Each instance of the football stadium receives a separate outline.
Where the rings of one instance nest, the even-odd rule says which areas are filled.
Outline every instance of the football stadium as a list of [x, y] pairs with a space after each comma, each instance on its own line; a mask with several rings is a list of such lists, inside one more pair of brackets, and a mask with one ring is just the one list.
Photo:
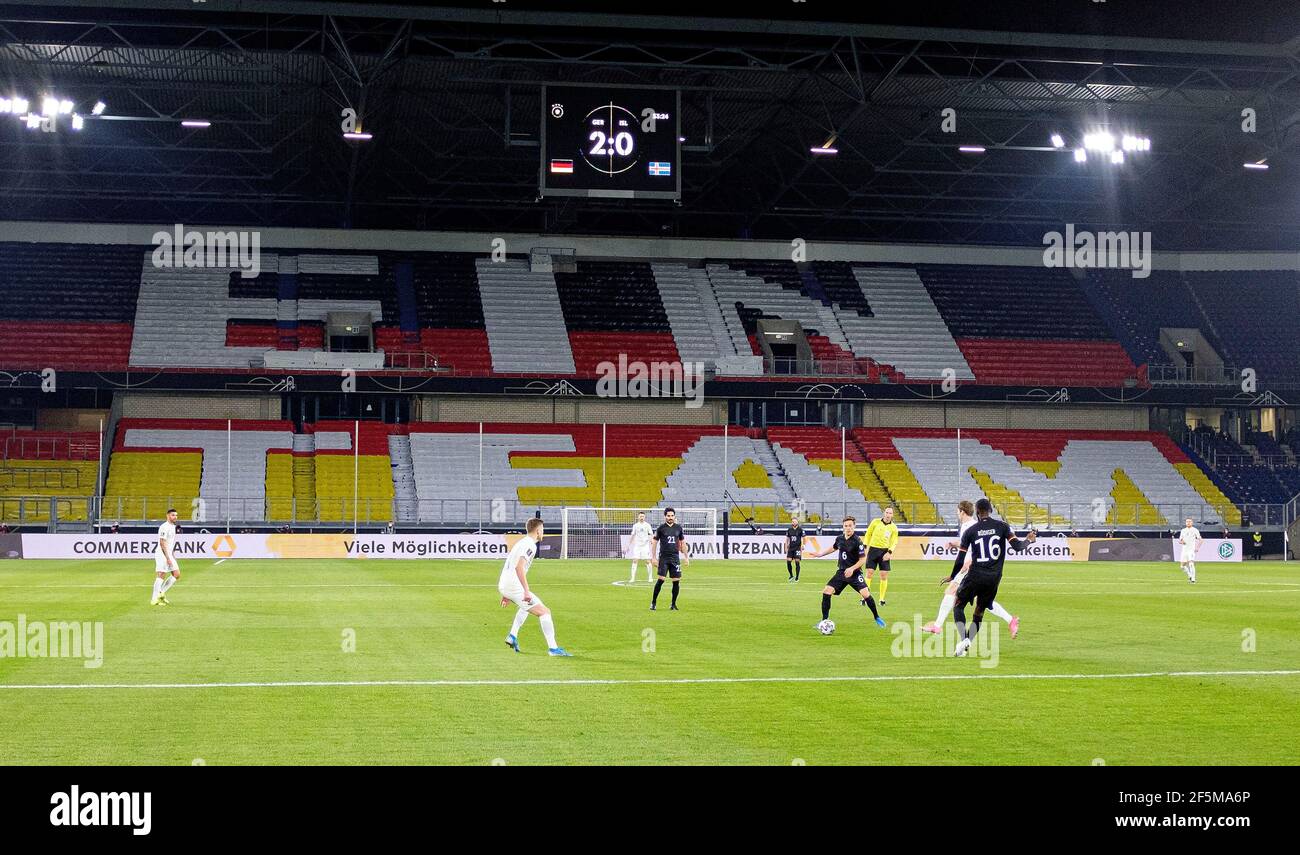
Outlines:
[[996, 766], [1273, 766], [1300, 762], [1300, 564], [1300, 19], [1288, 4], [1069, 2], [882, 6], [787, 2], [745, 8], [522, 2], [105, 2], [0, 3], [0, 763], [27, 766], [747, 765]]

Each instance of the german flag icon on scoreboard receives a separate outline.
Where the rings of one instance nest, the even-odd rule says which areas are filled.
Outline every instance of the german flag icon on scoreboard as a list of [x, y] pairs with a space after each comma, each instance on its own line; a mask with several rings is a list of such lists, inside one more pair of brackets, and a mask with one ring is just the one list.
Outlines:
[[572, 174], [574, 172], [573, 161], [570, 159], [552, 159], [550, 163], [550, 173]]

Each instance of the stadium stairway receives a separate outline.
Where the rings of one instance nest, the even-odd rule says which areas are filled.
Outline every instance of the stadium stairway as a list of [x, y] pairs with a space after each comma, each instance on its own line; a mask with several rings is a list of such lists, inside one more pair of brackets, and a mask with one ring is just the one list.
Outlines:
[[492, 359], [492, 368], [495, 373], [573, 375], [575, 371], [574, 359], [554, 275], [530, 272], [528, 262], [511, 259], [495, 263], [491, 259], [482, 258], [475, 260], [487, 336]]
[[1219, 338], [1230, 347], [1231, 353], [1221, 355], [1235, 367], [1255, 369], [1260, 380], [1281, 384], [1300, 384], [1300, 338], [1295, 331], [1296, 318], [1300, 318], [1300, 279], [1295, 271], [1256, 271], [1187, 271], [1183, 273], [1192, 294], [1202, 305], [1213, 306], [1212, 322]]
[[975, 376], [916, 271], [911, 268], [874, 266], [853, 266], [852, 271], [874, 315], [867, 317], [854, 313], [841, 313], [841, 322], [855, 354], [869, 357], [879, 363], [892, 366], [909, 379], [943, 379], [945, 369], [951, 369], [957, 381], [971, 381]]
[[294, 434], [293, 441], [292, 479], [295, 517], [300, 520], [318, 520], [316, 497], [315, 436], [312, 432]]
[[409, 436], [395, 431], [388, 436], [389, 455], [391, 463], [394, 498], [398, 522], [415, 522], [418, 518], [418, 499], [415, 482], [414, 466], [411, 451]]
[[747, 309], [760, 311], [767, 315], [799, 322], [806, 333], [813, 332], [823, 334], [834, 344], [847, 350], [852, 350], [842, 329], [829, 308], [809, 298], [791, 286], [773, 283], [735, 268], [729, 264], [710, 263], [705, 268], [718, 302], [729, 325], [744, 327], [743, 320], [735, 306], [740, 303]]
[[388, 435], [395, 426], [376, 422], [361, 422], [358, 436], [353, 421], [320, 421], [308, 427], [314, 435], [315, 488], [320, 520], [325, 521], [389, 522], [393, 515], [394, 482], [388, 447]]
[[700, 293], [691, 275], [691, 269], [682, 264], [654, 262], [650, 267], [680, 358], [690, 362], [703, 362], [707, 368], [715, 368], [720, 354], [735, 355], [728, 338], [716, 300], [710, 299], [707, 306], [700, 298]]
[[[124, 418], [119, 423], [110, 468], [108, 494], [128, 501], [146, 497], [158, 502], [170, 500], [181, 513], [182, 519], [192, 519], [180, 503], [202, 497], [202, 513], [211, 520], [230, 518], [249, 521], [266, 519], [267, 456], [272, 449], [292, 450], [294, 433], [291, 422], [236, 420], [228, 437], [225, 420]], [[196, 491], [186, 476], [170, 477], [172, 468], [188, 473], [196, 458], [201, 461], [201, 477]], [[152, 504], [147, 509], [150, 519], [162, 516]], [[236, 502], [230, 508], [224, 506], [227, 494]], [[141, 517], [126, 512], [127, 519]], [[173, 459], [176, 452], [181, 452], [181, 459]], [[131, 503], [132, 509], [145, 507]], [[121, 474], [115, 482], [115, 469]]]

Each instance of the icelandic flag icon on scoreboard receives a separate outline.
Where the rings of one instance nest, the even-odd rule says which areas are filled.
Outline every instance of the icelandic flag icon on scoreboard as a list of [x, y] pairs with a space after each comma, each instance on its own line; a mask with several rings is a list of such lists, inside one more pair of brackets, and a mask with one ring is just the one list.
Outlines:
[[574, 165], [572, 160], [568, 159], [552, 159], [550, 163], [550, 173], [572, 174], [574, 171]]
[[651, 161], [648, 168], [650, 176], [671, 176], [672, 172], [671, 162], [663, 162]]

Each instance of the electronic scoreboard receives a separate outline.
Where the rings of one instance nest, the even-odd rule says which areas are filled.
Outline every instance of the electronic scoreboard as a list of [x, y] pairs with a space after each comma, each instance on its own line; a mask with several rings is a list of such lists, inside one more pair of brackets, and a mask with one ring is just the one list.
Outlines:
[[543, 86], [540, 185], [541, 196], [567, 196], [680, 199], [680, 95], [679, 90], [588, 86]]

